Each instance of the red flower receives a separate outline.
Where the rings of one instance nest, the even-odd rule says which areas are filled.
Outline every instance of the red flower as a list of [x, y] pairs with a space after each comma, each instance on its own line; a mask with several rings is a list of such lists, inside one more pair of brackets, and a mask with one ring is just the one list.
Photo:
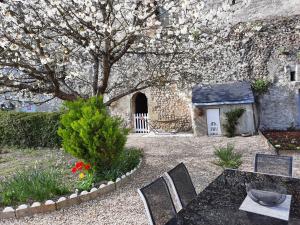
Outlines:
[[84, 165], [85, 164], [81, 161], [77, 161], [79, 162], [76, 162], [75, 166], [77, 170], [82, 170], [82, 169]]
[[89, 170], [91, 167], [91, 165], [90, 164], [86, 164], [85, 166], [85, 170]]
[[73, 167], [71, 171], [73, 172], [71, 173], [76, 173], [77, 169], [76, 167]]

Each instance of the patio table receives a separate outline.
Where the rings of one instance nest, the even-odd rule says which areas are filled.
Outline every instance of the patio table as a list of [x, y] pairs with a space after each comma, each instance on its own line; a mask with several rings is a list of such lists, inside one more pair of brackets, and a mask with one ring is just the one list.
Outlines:
[[[288, 225], [300, 225], [300, 179], [271, 175], [227, 169], [211, 183], [185, 208], [180, 211], [176, 217], [169, 221], [166, 225]], [[254, 181], [265, 182], [270, 182], [278, 184], [286, 188], [287, 190], [287, 194], [292, 195], [292, 199], [290, 211], [289, 222], [261, 215], [255, 214], [240, 210], [238, 210], [247, 195], [246, 190], [246, 184]]]

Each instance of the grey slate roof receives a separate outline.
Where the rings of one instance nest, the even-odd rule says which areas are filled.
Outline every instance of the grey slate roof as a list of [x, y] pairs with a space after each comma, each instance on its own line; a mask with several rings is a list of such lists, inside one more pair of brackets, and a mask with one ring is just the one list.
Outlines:
[[214, 84], [198, 86], [194, 86], [192, 93], [192, 103], [197, 106], [214, 105], [237, 104], [249, 104], [254, 103], [254, 96], [251, 87], [250, 83], [243, 81], [234, 82], [221, 84]]

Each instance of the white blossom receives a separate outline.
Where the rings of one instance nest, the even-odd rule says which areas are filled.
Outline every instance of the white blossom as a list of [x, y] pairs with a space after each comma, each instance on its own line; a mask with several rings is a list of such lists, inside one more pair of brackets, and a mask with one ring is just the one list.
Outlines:
[[[130, 93], [140, 89], [176, 80], [185, 73], [196, 73], [197, 69], [191, 71], [192, 63], [199, 63], [195, 58], [203, 42], [207, 42], [208, 37], [196, 35], [202, 29], [213, 29], [219, 25], [215, 17], [221, 17], [224, 10], [229, 10], [228, 5], [224, 3], [221, 10], [214, 10], [204, 17], [202, 12], [206, 2], [199, 0], [157, 0], [154, 5], [154, 0], [117, 0], [113, 1], [103, 0], [75, 0], [71, 1], [55, 0], [28, 0], [24, 1], [7, 1], [0, 3], [0, 73], [5, 74], [0, 80], [0, 88], [10, 88], [18, 92], [23, 91], [33, 93], [43, 92], [64, 99], [74, 99], [78, 97], [85, 97], [97, 94], [103, 94], [108, 95], [108, 99], [117, 99], [125, 93]], [[20, 88], [16, 85], [8, 87], [9, 80], [3, 78], [32, 81]], [[217, 39], [210, 39], [210, 43], [215, 43]]]

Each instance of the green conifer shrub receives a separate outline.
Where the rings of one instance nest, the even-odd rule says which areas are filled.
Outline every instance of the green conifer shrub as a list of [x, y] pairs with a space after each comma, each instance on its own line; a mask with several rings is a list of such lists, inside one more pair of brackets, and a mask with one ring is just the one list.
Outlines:
[[58, 133], [62, 140], [62, 146], [67, 152], [79, 159], [81, 159], [91, 164], [96, 174], [101, 174], [105, 171], [110, 171], [123, 153], [125, 144], [127, 139], [128, 130], [122, 126], [122, 120], [119, 118], [110, 116], [105, 105], [104, 105], [102, 97], [93, 97], [87, 100], [85, 99], [79, 99], [75, 101], [65, 103], [66, 111], [61, 118], [61, 124]]

